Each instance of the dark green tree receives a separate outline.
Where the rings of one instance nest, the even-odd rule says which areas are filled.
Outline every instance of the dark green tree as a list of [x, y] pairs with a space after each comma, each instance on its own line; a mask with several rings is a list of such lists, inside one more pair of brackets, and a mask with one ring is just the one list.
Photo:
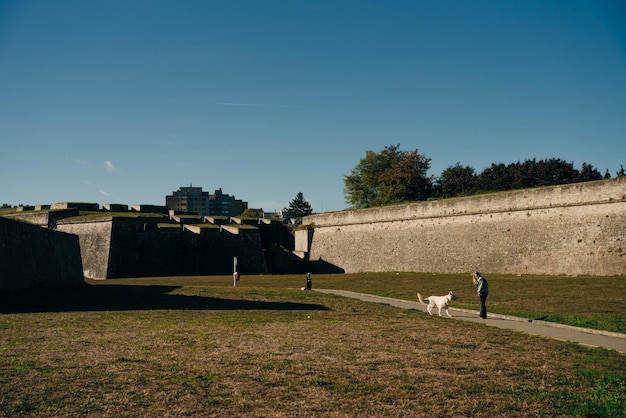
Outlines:
[[506, 165], [502, 164], [493, 164], [482, 172], [477, 179], [477, 191], [481, 192], [511, 190], [588, 181], [599, 180], [603, 177], [591, 164], [583, 163], [581, 171], [574, 168], [573, 164], [560, 159], [553, 159], [539, 160], [531, 159]]
[[602, 176], [598, 170], [594, 168], [591, 164], [583, 163], [578, 177], [576, 181], [579, 182], [584, 182], [588, 181], [601, 180]]
[[536, 173], [537, 181], [535, 186], [542, 186], [564, 184], [576, 182], [579, 175], [579, 172], [574, 168], [573, 163], [569, 163], [564, 160], [553, 158], [552, 159], [542, 160], [537, 163], [537, 169]]
[[476, 176], [474, 168], [467, 166], [462, 166], [458, 161], [456, 165], [446, 168], [442, 173], [435, 186], [435, 194], [440, 197], [452, 197], [456, 196], [469, 195], [475, 192], [476, 188]]
[[485, 168], [482, 173], [478, 176], [477, 183], [478, 181], [477, 190], [485, 192], [510, 190], [510, 186], [513, 182], [511, 175], [511, 170], [508, 169], [507, 166], [501, 163], [497, 164], [493, 163], [490, 167]]
[[430, 159], [418, 153], [417, 149], [413, 151], [400, 151], [400, 144], [393, 146], [387, 146], [379, 153], [370, 150], [366, 151], [366, 155], [350, 173], [344, 177], [344, 191], [346, 202], [357, 208], [362, 208], [378, 206], [401, 202], [425, 200], [432, 195], [432, 178], [425, 176], [430, 166]]
[[300, 218], [312, 214], [313, 211], [311, 206], [308, 201], [305, 200], [302, 192], [298, 192], [295, 198], [290, 202], [289, 207], [285, 211], [284, 216], [291, 218]]
[[626, 177], [626, 173], [624, 169], [623, 165], [620, 165], [620, 169], [617, 173], [616, 171], [616, 177]]

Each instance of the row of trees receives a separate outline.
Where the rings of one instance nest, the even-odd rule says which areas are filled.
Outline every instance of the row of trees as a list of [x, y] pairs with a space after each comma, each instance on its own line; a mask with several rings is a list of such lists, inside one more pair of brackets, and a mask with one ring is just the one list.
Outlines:
[[604, 177], [591, 165], [584, 162], [580, 171], [574, 168], [572, 164], [559, 159], [539, 160], [534, 159], [508, 164], [493, 164], [478, 175], [472, 167], [457, 164], [444, 170], [434, 184], [433, 192], [435, 197], [449, 197], [487, 192], [508, 190], [599, 180]]
[[[464, 166], [459, 163], [444, 170], [440, 177], [426, 176], [432, 160], [416, 151], [402, 151], [399, 144], [385, 147], [381, 152], [366, 151], [366, 155], [344, 180], [344, 191], [346, 202], [356, 208], [365, 208], [403, 202], [426, 200], [430, 198], [461, 196], [482, 193], [597, 180], [611, 177], [608, 171], [603, 175], [590, 164], [583, 163], [581, 170], [574, 169], [573, 164], [559, 159], [538, 160], [534, 159], [508, 164], [493, 164], [478, 174], [471, 166]], [[626, 175], [623, 167], [616, 174], [619, 178]]]

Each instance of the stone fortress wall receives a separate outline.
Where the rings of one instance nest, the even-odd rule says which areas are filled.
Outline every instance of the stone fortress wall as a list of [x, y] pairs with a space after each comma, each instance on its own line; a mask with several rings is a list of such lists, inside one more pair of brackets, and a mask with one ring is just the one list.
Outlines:
[[[126, 205], [103, 205], [102, 211], [97, 204], [60, 203], [47, 210], [27, 210], [5, 215], [21, 224], [29, 223], [36, 230], [54, 229], [63, 235], [70, 234], [77, 237], [80, 245], [75, 246], [84, 276], [93, 279], [109, 279], [131, 277], [217, 275], [233, 274], [233, 257], [238, 258], [238, 271], [242, 274], [256, 274], [296, 272], [305, 271], [305, 262], [291, 253], [294, 247], [293, 235], [283, 223], [265, 219], [257, 220], [235, 218], [221, 219], [201, 217], [196, 214], [168, 211], [165, 207], [147, 206], [135, 206], [129, 211]], [[29, 255], [34, 259], [46, 255], [40, 251]], [[36, 241], [40, 238], [34, 233], [29, 239]], [[24, 257], [28, 256], [28, 246], [24, 246]], [[79, 209], [93, 214], [82, 215]]]
[[97, 279], [154, 276], [231, 274], [233, 257], [237, 257], [241, 274], [324, 272], [362, 272], [407, 271], [454, 273], [478, 270], [487, 273], [578, 275], [625, 275], [626, 268], [626, 178], [522, 190], [361, 210], [352, 210], [308, 216], [293, 237], [291, 228], [273, 221], [259, 220], [252, 226], [240, 219], [229, 225], [223, 219], [203, 219], [199, 225], [179, 214], [120, 216], [81, 217], [75, 205], [62, 205], [56, 209], [18, 211], [0, 218], [0, 290], [79, 283], [85, 276]]
[[453, 273], [477, 271], [491, 273], [569, 275], [624, 275], [626, 271], [626, 177], [608, 180], [529, 189], [376, 208], [328, 213], [305, 217], [302, 224], [309, 227], [296, 232], [296, 251], [307, 255], [313, 266], [318, 265], [320, 271], [368, 272], [401, 271]]
[[15, 290], [39, 287], [45, 287], [80, 284], [84, 282], [78, 236], [53, 231], [23, 222], [7, 219], [0, 217], [0, 290]]
[[94, 279], [109, 279], [129, 277], [219, 275], [231, 274], [233, 270], [233, 257], [237, 257], [239, 271], [243, 274], [260, 274], [267, 273], [259, 230], [255, 228], [237, 230], [235, 234], [220, 228], [209, 230], [198, 227], [180, 225], [180, 227], [160, 229], [154, 218], [128, 218], [112, 216], [96, 220], [74, 220], [60, 221], [57, 226], [57, 230], [79, 236], [85, 276]]

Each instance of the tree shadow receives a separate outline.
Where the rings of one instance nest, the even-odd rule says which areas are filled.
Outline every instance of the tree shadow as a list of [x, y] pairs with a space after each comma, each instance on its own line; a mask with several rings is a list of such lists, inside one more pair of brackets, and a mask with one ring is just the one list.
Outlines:
[[313, 304], [290, 302], [259, 301], [240, 299], [229, 299], [199, 296], [176, 295], [168, 294], [180, 286], [144, 286], [122, 285], [93, 285], [85, 284], [83, 285], [14, 291], [0, 292], [0, 313], [30, 313], [96, 311], [151, 310], [287, 310], [296, 311], [319, 310], [330, 310], [325, 305]]

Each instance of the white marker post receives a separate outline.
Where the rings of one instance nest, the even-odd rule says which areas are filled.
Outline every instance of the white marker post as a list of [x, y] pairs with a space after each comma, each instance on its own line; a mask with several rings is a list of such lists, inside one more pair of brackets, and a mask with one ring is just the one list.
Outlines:
[[237, 264], [237, 257], [234, 257], [233, 266], [233, 286], [236, 287], [236, 283], [238, 279]]

